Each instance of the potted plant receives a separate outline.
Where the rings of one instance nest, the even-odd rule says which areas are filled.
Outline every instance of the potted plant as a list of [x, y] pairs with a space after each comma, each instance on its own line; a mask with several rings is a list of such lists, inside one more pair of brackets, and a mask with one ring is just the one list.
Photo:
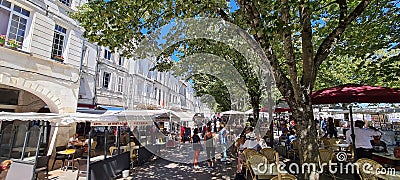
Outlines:
[[62, 62], [64, 61], [64, 58], [61, 56], [56, 55], [52, 57], [54, 58], [53, 59], [57, 61]]
[[10, 39], [8, 42], [8, 43], [10, 47], [10, 48], [15, 49], [17, 49], [19, 45], [17, 41], [14, 39]]
[[0, 35], [0, 46], [4, 46], [6, 40], [6, 36], [1, 34]]

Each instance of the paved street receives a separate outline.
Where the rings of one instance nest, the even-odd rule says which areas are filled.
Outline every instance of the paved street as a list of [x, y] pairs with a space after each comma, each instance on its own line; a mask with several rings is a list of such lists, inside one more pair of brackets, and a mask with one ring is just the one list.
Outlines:
[[[236, 162], [231, 158], [231, 163], [226, 164], [219, 161], [220, 157], [220, 154], [217, 155], [217, 160], [215, 166], [212, 170], [206, 170], [207, 162], [201, 161], [199, 164], [201, 168], [199, 169], [193, 169], [193, 152], [191, 149], [191, 144], [188, 143], [181, 146], [181, 148], [177, 147], [172, 149], [166, 150], [168, 149], [161, 150], [161, 154], [168, 159], [173, 159], [174, 162], [170, 161], [157, 157], [148, 162], [141, 166], [135, 167], [132, 173], [132, 179], [235, 179], [236, 169]], [[200, 159], [206, 160], [206, 156], [205, 151], [201, 151], [199, 160]]]

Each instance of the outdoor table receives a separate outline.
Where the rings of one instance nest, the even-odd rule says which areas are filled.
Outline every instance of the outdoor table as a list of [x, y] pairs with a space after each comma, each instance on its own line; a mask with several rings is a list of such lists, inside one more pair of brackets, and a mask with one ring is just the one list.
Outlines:
[[391, 166], [396, 168], [396, 170], [400, 170], [400, 158], [398, 158], [394, 157], [394, 155], [390, 153], [374, 153], [376, 152], [372, 153], [373, 157], [371, 158], [381, 164], [387, 164]]
[[379, 179], [390, 180], [396, 180], [400, 179], [400, 171], [396, 171], [395, 174], [391, 174], [390, 172], [383, 174], [379, 174], [375, 176], [379, 178], [381, 178]]
[[344, 148], [346, 149], [349, 148], [350, 144], [334, 144], [331, 146], [339, 147], [339, 151], [341, 152], [343, 147]]
[[[74, 149], [67, 149], [67, 150], [56, 152], [58, 154], [67, 155], [69, 157], [75, 153], [77, 151]], [[67, 165], [66, 167], [64, 163], [62, 169], [66, 171], [68, 168], [69, 167], [75, 168], [74, 167], [74, 165], [70, 166]]]

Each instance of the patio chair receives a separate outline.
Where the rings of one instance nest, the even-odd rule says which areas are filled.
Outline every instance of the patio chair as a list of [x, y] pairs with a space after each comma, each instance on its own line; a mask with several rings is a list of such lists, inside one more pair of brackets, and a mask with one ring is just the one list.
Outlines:
[[97, 145], [97, 141], [92, 141], [91, 143], [91, 147], [90, 151], [92, 156], [96, 156], [96, 151], [95, 150]]
[[37, 160], [35, 172], [36, 179], [38, 179], [38, 176], [39, 172], [46, 171], [46, 176], [48, 180], [48, 165], [50, 157], [50, 155], [48, 156], [41, 156], [37, 158]]
[[338, 144], [339, 139], [337, 138], [331, 138], [329, 139], [328, 139], [330, 146], [330, 148], [336, 152], [340, 151], [339, 150], [339, 147], [333, 146], [336, 144]]
[[259, 154], [256, 150], [252, 149], [246, 149], [243, 151], [244, 161], [245, 161], [250, 157], [253, 155], [258, 154]]
[[[297, 180], [296, 176], [289, 174], [282, 174], [281, 176], [281, 180]], [[279, 176], [276, 176], [271, 179], [272, 180], [279, 180]]]
[[291, 147], [288, 152], [288, 156], [289, 158], [293, 156], [293, 160], [295, 161], [297, 156], [299, 156], [299, 140], [297, 139], [295, 140], [294, 140], [290, 143], [290, 147]]
[[84, 149], [77, 149], [75, 152], [74, 157], [74, 161], [77, 162], [78, 160], [83, 158], [84, 156]]
[[80, 178], [78, 177], [86, 177], [87, 175], [87, 159], [80, 159], [76, 160], [78, 161], [78, 171], [76, 179], [77, 180]]
[[[357, 166], [360, 178], [363, 180], [378, 180], [378, 176], [377, 178], [374, 172], [377, 172], [378, 169], [383, 169], [383, 166], [377, 162], [373, 160], [365, 158], [361, 158], [356, 161]], [[365, 166], [365, 164], [368, 164], [368, 166]], [[369, 167], [369, 169], [365, 169], [367, 167]], [[367, 172], [365, 171], [367, 170]]]
[[260, 150], [260, 154], [264, 155], [267, 159], [269, 164], [270, 163], [274, 163], [275, 161], [275, 150], [271, 148], [265, 148]]
[[[322, 164], [328, 164], [333, 160], [334, 156], [334, 152], [332, 150], [326, 149], [320, 149], [319, 152], [319, 157], [320, 167], [327, 168], [329, 167], [325, 166], [322, 166]], [[336, 179], [335, 175], [330, 172], [329, 169], [323, 169], [323, 174], [326, 174], [330, 176], [334, 179]]]
[[354, 152], [353, 145], [350, 145], [347, 151], [346, 152], [347, 156], [347, 160], [350, 162], [354, 162]]
[[[57, 160], [61, 160], [62, 162], [62, 167], [65, 163], [65, 161], [68, 157], [67, 155], [59, 154], [56, 153], [55, 158], [53, 162], [51, 170], [52, 169], [53, 171], [55, 163]], [[60, 147], [56, 147], [56, 152], [62, 151], [66, 150], [66, 147], [64, 146], [58, 146]]]
[[[267, 158], [264, 156], [260, 154], [255, 154], [248, 158], [248, 160], [246, 162], [246, 177], [248, 177], [248, 171], [250, 171], [253, 180], [254, 179], [255, 179], [256, 174], [255, 170], [259, 170], [258, 167], [260, 167], [259, 164], [262, 164], [263, 166], [267, 166], [267, 167], [262, 167], [261, 169], [267, 168], [268, 167], [268, 162]], [[254, 167], [255, 169], [252, 168]]]
[[135, 145], [135, 143], [133, 142], [131, 142], [130, 156], [132, 168], [135, 161], [136, 163], [138, 160], [138, 154], [136, 149], [134, 149]]

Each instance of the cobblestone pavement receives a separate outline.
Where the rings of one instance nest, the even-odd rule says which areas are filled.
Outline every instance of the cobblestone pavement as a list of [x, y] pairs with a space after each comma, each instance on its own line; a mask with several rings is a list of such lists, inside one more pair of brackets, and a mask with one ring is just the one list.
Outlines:
[[[221, 162], [220, 159], [221, 155], [217, 153], [217, 158], [214, 169], [207, 169], [207, 162], [203, 161], [199, 163], [200, 169], [193, 169], [193, 152], [191, 149], [191, 144], [185, 144], [180, 147], [181, 148], [177, 147], [170, 150], [161, 150], [161, 154], [168, 159], [173, 158], [174, 162], [158, 157], [156, 157], [152, 160], [138, 167], [135, 167], [132, 173], [132, 179], [197, 179], [201, 180], [214, 179], [234, 179], [236, 174], [236, 161], [232, 158], [229, 159], [230, 163]], [[198, 159], [206, 159], [205, 150], [200, 153], [201, 158]]]

